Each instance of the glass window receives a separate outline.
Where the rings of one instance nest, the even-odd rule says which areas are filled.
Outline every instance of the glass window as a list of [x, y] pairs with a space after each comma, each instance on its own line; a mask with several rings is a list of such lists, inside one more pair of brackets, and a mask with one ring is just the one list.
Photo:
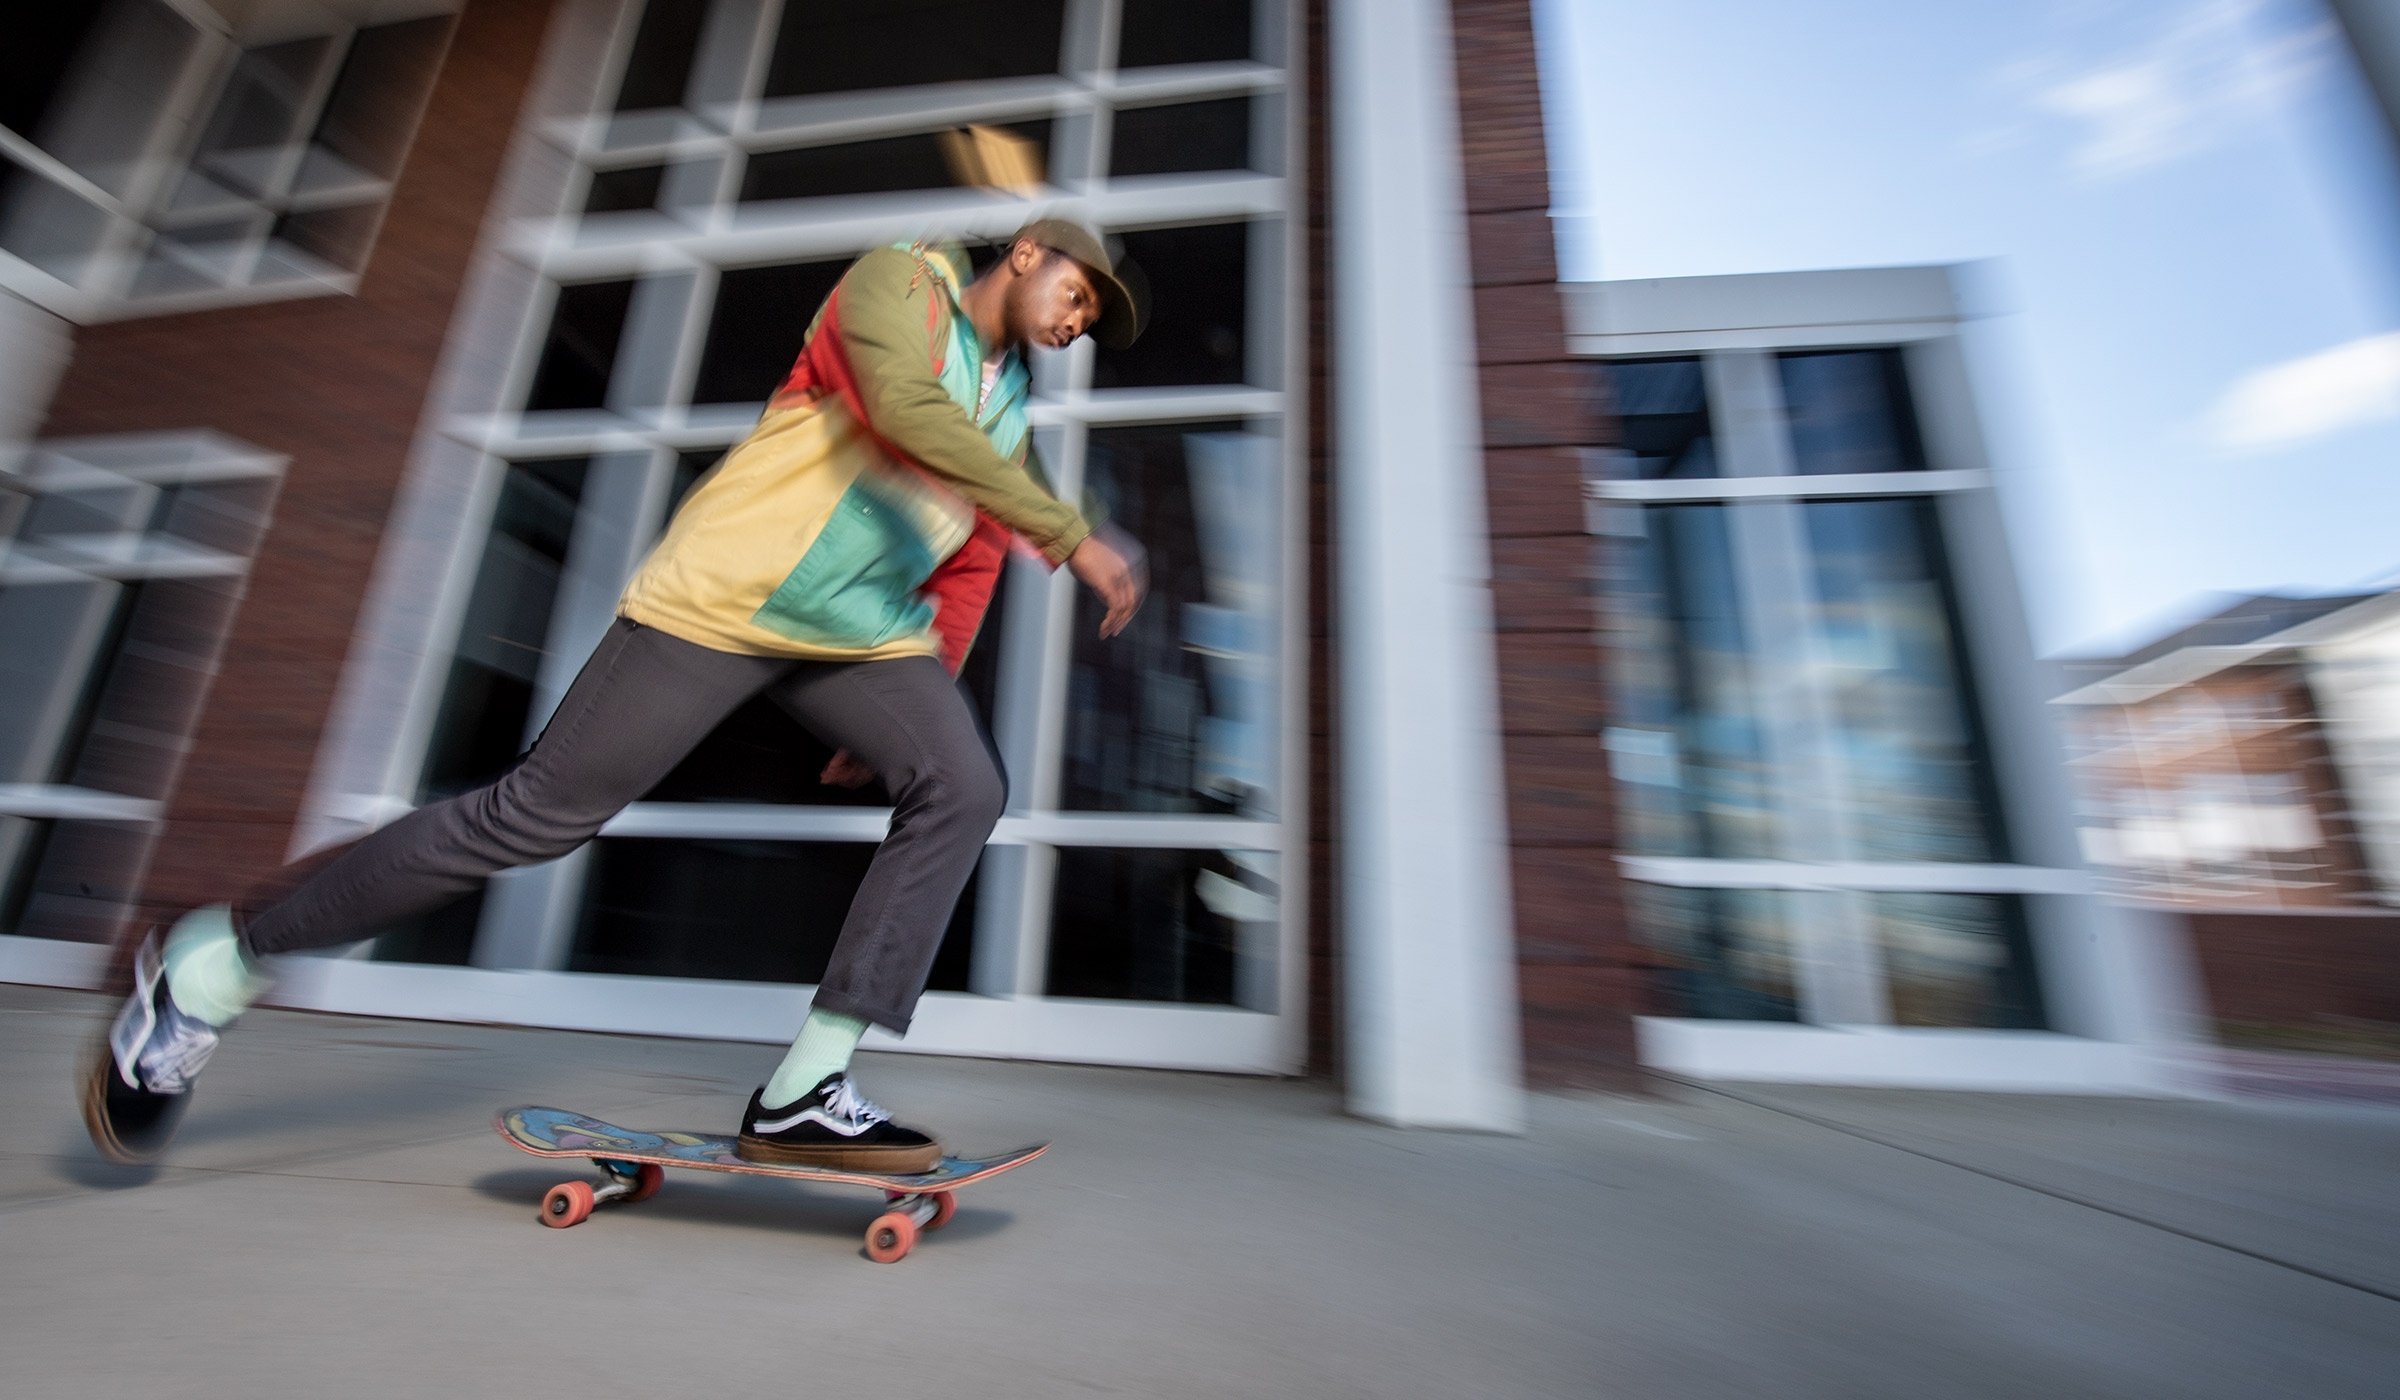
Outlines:
[[854, 0], [836, 5], [813, 0], [787, 0], [763, 90], [771, 98], [1054, 73], [1060, 66], [1065, 0]]
[[[592, 844], [570, 969], [585, 972], [813, 984], [822, 979], [847, 911], [878, 847], [870, 843], [602, 838]], [[970, 879], [945, 934], [929, 986], [934, 990], [964, 991], [970, 966], [978, 882]]]
[[655, 209], [658, 204], [667, 167], [660, 164], [633, 168], [597, 172], [592, 176], [584, 208], [585, 213], [594, 214]]
[[1924, 498], [1808, 502], [1802, 507], [1811, 552], [1824, 675], [1855, 857], [1870, 860], [1990, 861], [2007, 859], [1991, 772], [1961, 649], [1933, 504]]
[[1870, 895], [1875, 937], [1881, 949], [1893, 1021], [1900, 1025], [2042, 1030], [2047, 1024], [2032, 963], [2022, 900], [2017, 896], [1907, 892]]
[[1251, 168], [1251, 98], [1239, 97], [1189, 103], [1121, 109], [1115, 115], [1111, 132], [1110, 172], [1111, 178], [1184, 172], [1236, 171]]
[[847, 259], [729, 270], [722, 274], [692, 395], [693, 403], [763, 403], [789, 374], [816, 314], [850, 265]]
[[1243, 383], [1246, 379], [1245, 330], [1247, 319], [1250, 224], [1225, 223], [1195, 227], [1146, 230], [1122, 234], [1123, 251], [1152, 281], [1152, 317], [1141, 339], [1124, 351], [1099, 350], [1092, 382], [1095, 388]]
[[1867, 350], [1812, 352], [1777, 357], [1797, 472], [1804, 475], [1842, 474], [1922, 470], [1926, 465], [1918, 433], [1901, 352], [1891, 347]]
[[1253, 57], [1253, 7], [1249, 0], [1123, 0], [1117, 66], [1128, 69], [1162, 65], [1246, 60]]
[[1591, 368], [1620, 425], [1621, 446], [1631, 459], [1634, 478], [1712, 478], [1721, 474], [1717, 464], [1702, 362], [1696, 358], [1603, 362]]
[[1650, 954], [1653, 983], [1664, 1015], [1717, 1019], [1788, 1022], [1798, 1020], [1793, 923], [1796, 903], [1825, 896], [1766, 890], [1681, 888], [1633, 884], [1627, 887], [1638, 930]]
[[472, 788], [504, 771], [526, 747], [535, 685], [549, 644], [550, 622], [567, 557], [589, 458], [511, 463], [506, 472], [452, 663], [422, 778], [422, 793], [429, 798]]
[[684, 102], [690, 75], [699, 50], [703, 27], [714, 5], [705, 0], [659, 1], [645, 5], [620, 85], [615, 108], [618, 112], [680, 107]]
[[1102, 610], [1087, 590], [1077, 590], [1063, 805], [1069, 809], [1267, 815], [1274, 811], [1277, 741], [1275, 661], [1277, 642], [1280, 449], [1278, 439], [1222, 423], [1094, 429], [1089, 437], [1087, 491], [1148, 550], [1150, 597], [1125, 631], [1105, 642], [1096, 636]]
[[601, 408], [604, 404], [620, 341], [637, 282], [628, 280], [567, 285], [559, 288], [550, 327], [526, 404], [527, 411]]
[[1622, 622], [1615, 659], [1621, 724], [1606, 736], [1629, 815], [1629, 848], [1645, 854], [1743, 858], [1771, 857], [1779, 853], [1778, 791], [1764, 743], [1751, 651], [1734, 572], [1727, 506], [1679, 503], [1642, 509], [1643, 535], [1625, 542], [1615, 603]]
[[1256, 852], [1069, 847], [1059, 851], [1053, 906], [1047, 993], [1056, 996], [1231, 1005], [1272, 1011], [1280, 906], [1278, 869], [1274, 856]]
[[[753, 155], [745, 168], [739, 198], [743, 202], [825, 197], [952, 187], [978, 183], [954, 165], [941, 133], [928, 132], [863, 141], [803, 147]], [[1050, 138], [1050, 120], [1002, 124], [996, 127], [1030, 143], [1029, 159], [1041, 168]]]

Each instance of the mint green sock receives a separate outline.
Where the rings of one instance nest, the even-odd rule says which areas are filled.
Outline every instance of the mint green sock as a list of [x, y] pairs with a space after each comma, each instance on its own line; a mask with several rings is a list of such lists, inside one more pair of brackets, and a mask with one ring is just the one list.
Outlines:
[[270, 983], [241, 950], [228, 906], [220, 904], [196, 909], [183, 916], [167, 936], [162, 954], [166, 979], [175, 1004], [185, 1012], [218, 1028], [233, 1022]]
[[778, 1108], [791, 1104], [816, 1087], [826, 1076], [846, 1069], [868, 1023], [863, 1019], [812, 1008], [788, 1053], [768, 1082], [761, 1096], [762, 1108]]

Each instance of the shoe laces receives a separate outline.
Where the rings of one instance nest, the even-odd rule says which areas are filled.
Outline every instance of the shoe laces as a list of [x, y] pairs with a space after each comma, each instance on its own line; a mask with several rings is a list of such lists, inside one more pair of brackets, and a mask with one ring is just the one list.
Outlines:
[[835, 1082], [827, 1092], [823, 1107], [828, 1114], [858, 1123], [871, 1123], [889, 1121], [891, 1114], [858, 1093], [849, 1077], [845, 1076]]
[[216, 1029], [176, 1007], [170, 997], [162, 997], [157, 1025], [137, 1056], [143, 1087], [154, 1093], [171, 1094], [184, 1093], [221, 1041]]

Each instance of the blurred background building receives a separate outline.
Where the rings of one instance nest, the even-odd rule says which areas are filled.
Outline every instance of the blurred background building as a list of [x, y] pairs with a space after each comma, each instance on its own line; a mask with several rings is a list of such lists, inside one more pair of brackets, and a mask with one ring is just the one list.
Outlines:
[[[0, 122], [0, 759], [0, 977], [76, 984], [124, 921], [231, 893], [291, 859], [496, 774], [529, 742], [608, 621], [620, 584], [694, 478], [746, 431], [848, 259], [895, 238], [1000, 239], [1038, 209], [1100, 224], [1149, 272], [1159, 314], [1137, 347], [1039, 357], [1035, 431], [1062, 493], [1091, 493], [1151, 549], [1153, 600], [1112, 644], [1069, 579], [1017, 561], [965, 675], [1012, 776], [1012, 804], [952, 925], [909, 1049], [1237, 1071], [1340, 1073], [1357, 1110], [1401, 1122], [1512, 1127], [1522, 1084], [1620, 1084], [1635, 1064], [1732, 1077], [2134, 1091], [2162, 1085], [2152, 1051], [2184, 1034], [2186, 942], [2175, 924], [2097, 899], [2081, 851], [2061, 715], [2092, 768], [2153, 700], [2063, 704], [2032, 654], [1962, 335], [1982, 309], [1970, 267], [1568, 285], [1557, 281], [1533, 26], [1524, 0], [1024, 0], [823, 5], [793, 0], [101, 0], [14, 22]], [[823, 748], [767, 707], [751, 706], [583, 851], [288, 974], [279, 996], [320, 1009], [769, 1040], [790, 1034], [885, 820], [880, 795], [819, 787]], [[2292, 780], [2264, 870], [2323, 856], [2327, 887], [2374, 902], [2373, 827], [2312, 807], [2325, 774], [2295, 730], [2274, 760]], [[1030, 192], [976, 185], [944, 153], [966, 124], [1029, 143], [1046, 175]], [[2080, 837], [2114, 881], [2156, 828], [2110, 819]], [[2246, 716], [2299, 692], [2245, 669]]]

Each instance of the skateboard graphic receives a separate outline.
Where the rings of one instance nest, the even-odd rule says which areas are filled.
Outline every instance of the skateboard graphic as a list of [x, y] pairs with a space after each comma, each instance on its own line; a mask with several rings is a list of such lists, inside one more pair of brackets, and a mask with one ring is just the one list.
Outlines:
[[512, 1146], [538, 1157], [590, 1159], [606, 1179], [597, 1187], [580, 1180], [561, 1183], [545, 1194], [539, 1218], [547, 1227], [564, 1228], [583, 1222], [598, 1206], [642, 1201], [657, 1193], [667, 1166], [874, 1187], [884, 1190], [888, 1209], [866, 1228], [866, 1252], [875, 1262], [894, 1263], [909, 1252], [922, 1232], [939, 1228], [956, 1212], [955, 1190], [1019, 1166], [1048, 1150], [1047, 1142], [984, 1158], [945, 1157], [928, 1172], [895, 1174], [751, 1161], [737, 1155], [737, 1138], [725, 1135], [631, 1130], [553, 1107], [525, 1106], [501, 1110], [493, 1126]]

